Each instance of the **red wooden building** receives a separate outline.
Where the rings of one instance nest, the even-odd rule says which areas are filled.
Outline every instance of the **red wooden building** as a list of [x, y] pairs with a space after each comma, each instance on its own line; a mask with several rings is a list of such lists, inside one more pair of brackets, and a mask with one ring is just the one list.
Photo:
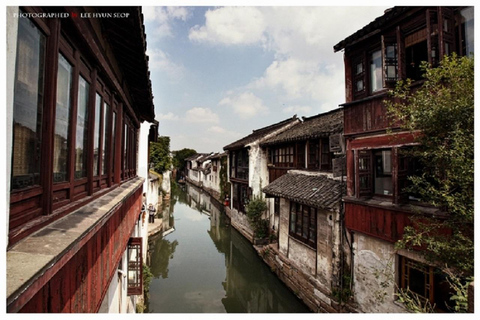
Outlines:
[[[435, 67], [443, 56], [455, 52], [463, 56], [473, 52], [473, 7], [395, 7], [385, 11], [383, 15], [334, 46], [334, 51], [344, 50], [346, 101], [343, 105], [344, 111], [344, 133], [346, 141], [347, 195], [344, 200], [346, 226], [354, 243], [354, 277], [357, 302], [363, 312], [384, 312], [401, 311], [394, 302], [393, 287], [386, 289], [389, 298], [382, 304], [374, 303], [373, 293], [378, 289], [380, 279], [372, 277], [372, 269], [386, 270], [393, 275], [395, 283], [402, 288], [407, 287], [439, 307], [444, 306], [443, 279], [434, 272], [434, 267], [425, 263], [420, 254], [412, 252], [395, 251], [394, 243], [402, 237], [404, 227], [410, 223], [409, 216], [414, 212], [433, 213], [436, 209], [421, 205], [415, 195], [402, 192], [408, 181], [406, 177], [415, 173], [415, 161], [402, 156], [401, 150], [415, 144], [415, 134], [400, 131], [389, 123], [383, 101], [388, 98], [388, 90], [393, 88], [397, 80], [409, 78], [414, 80], [413, 87], [422, 86], [420, 63], [426, 61]], [[386, 132], [392, 130], [393, 134]]]
[[154, 122], [154, 110], [142, 13], [139, 7], [8, 7], [7, 56], [9, 67], [7, 71], [7, 115], [10, 122], [7, 132], [10, 167], [7, 263], [7, 312], [89, 312], [108, 311], [116, 294], [121, 300], [121, 288], [128, 288], [130, 299], [142, 293], [142, 278], [141, 239], [136, 238], [143, 222], [141, 218], [143, 179], [137, 176], [138, 134], [141, 121]]

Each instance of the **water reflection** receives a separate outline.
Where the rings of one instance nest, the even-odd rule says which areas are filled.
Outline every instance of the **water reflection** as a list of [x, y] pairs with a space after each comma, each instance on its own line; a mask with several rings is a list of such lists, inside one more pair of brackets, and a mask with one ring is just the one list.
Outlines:
[[175, 184], [172, 188], [171, 203], [162, 211], [165, 230], [175, 230], [162, 237], [161, 235], [149, 242], [149, 262], [154, 278], [151, 283], [146, 312], [157, 313], [240, 313], [253, 312], [257, 313], [276, 312], [308, 312], [306, 306], [296, 298], [260, 259], [250, 243], [234, 229], [230, 227], [228, 219], [223, 212], [223, 206], [196, 187], [188, 185], [181, 187]]

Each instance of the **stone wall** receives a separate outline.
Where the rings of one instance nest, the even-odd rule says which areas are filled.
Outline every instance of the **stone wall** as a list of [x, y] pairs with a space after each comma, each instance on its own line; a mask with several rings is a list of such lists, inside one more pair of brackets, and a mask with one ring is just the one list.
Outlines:
[[227, 216], [230, 218], [230, 222], [232, 226], [233, 227], [238, 231], [248, 240], [253, 243], [254, 238], [253, 237], [253, 231], [251, 227], [250, 226], [248, 219], [246, 215], [239, 212], [235, 209], [233, 208], [225, 207]]
[[394, 297], [395, 289], [394, 285], [395, 281], [395, 270], [398, 269], [395, 257], [395, 251], [394, 244], [358, 233], [355, 236], [354, 248], [355, 252], [354, 261], [354, 294], [355, 300], [359, 307], [359, 311], [367, 313], [396, 313], [405, 312], [404, 308], [394, 302]]
[[275, 274], [314, 312], [323, 313], [336, 313], [341, 311], [339, 304], [331, 298], [331, 291], [327, 289], [314, 277], [303, 272], [301, 267], [289, 259], [280, 254], [274, 243], [263, 247], [256, 247], [259, 254]]

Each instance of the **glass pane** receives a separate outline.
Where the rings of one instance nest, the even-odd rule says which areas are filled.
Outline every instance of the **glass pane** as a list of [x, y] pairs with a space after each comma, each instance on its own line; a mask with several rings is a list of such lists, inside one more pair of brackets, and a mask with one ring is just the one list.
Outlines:
[[370, 71], [370, 81], [371, 91], [374, 92], [379, 90], [383, 87], [382, 82], [382, 62], [381, 51], [379, 50], [377, 51], [376, 51], [371, 54]]
[[78, 101], [77, 112], [76, 139], [75, 152], [75, 178], [79, 178], [86, 177], [86, 168], [87, 153], [86, 145], [87, 147], [88, 129], [88, 108], [89, 86], [88, 82], [84, 78], [80, 76], [79, 80]]
[[100, 132], [101, 110], [101, 104], [102, 100], [101, 96], [97, 93], [96, 95], [95, 108], [95, 116], [94, 137], [94, 156], [93, 171], [95, 176], [99, 176], [99, 159], [100, 137]]
[[106, 174], [107, 172], [107, 159], [109, 149], [111, 145], [110, 145], [109, 141], [110, 123], [109, 119], [110, 107], [108, 104], [105, 104], [103, 117], [104, 121], [103, 135], [104, 139], [103, 138], [104, 144], [103, 143], [102, 162], [102, 175]]
[[396, 72], [397, 68], [396, 65], [388, 65], [386, 68], [386, 77], [390, 80], [395, 80], [397, 76], [396, 77]]
[[128, 127], [126, 123], [124, 126], [124, 170], [128, 169], [127, 168], [127, 143], [128, 131]]
[[358, 75], [362, 73], [363, 73], [363, 63], [358, 63], [356, 66], [356, 75]]
[[18, 19], [19, 23], [18, 28], [18, 34], [14, 93], [13, 128], [12, 180], [11, 189], [17, 189], [40, 184], [40, 171], [42, 118], [43, 108], [44, 70], [45, 36], [27, 19]]
[[385, 52], [387, 60], [388, 59], [396, 59], [396, 47], [392, 45], [390, 45], [386, 47], [386, 52]]
[[460, 12], [462, 17], [462, 37], [464, 49], [465, 54], [469, 56], [474, 53], [474, 8], [470, 7], [465, 9]]
[[375, 152], [375, 181], [374, 179], [375, 187], [375, 193], [381, 195], [392, 195], [393, 191], [392, 177], [391, 170], [391, 150], [384, 150]]
[[60, 54], [59, 56], [57, 78], [57, 93], [55, 117], [54, 155], [53, 158], [53, 181], [56, 182], [66, 181], [68, 177], [67, 172], [69, 134], [71, 99], [72, 71], [72, 67], [64, 57]]
[[362, 80], [358, 80], [356, 83], [356, 91], [362, 91], [364, 88], [364, 81]]
[[117, 117], [116, 112], [113, 112], [112, 138], [113, 153], [112, 154], [112, 168], [111, 170], [113, 174], [114, 172], [115, 162], [115, 158], [116, 151], [115, 153], [116, 147], [116, 134], [115, 136], [116, 128], [116, 122]]

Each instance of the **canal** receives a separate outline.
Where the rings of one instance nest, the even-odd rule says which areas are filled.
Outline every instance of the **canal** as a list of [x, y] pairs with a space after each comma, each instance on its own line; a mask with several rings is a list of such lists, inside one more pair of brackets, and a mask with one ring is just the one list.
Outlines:
[[222, 205], [198, 188], [187, 184], [186, 186], [172, 185], [171, 202], [162, 212], [163, 232], [150, 239], [147, 262], [153, 275], [146, 301], [146, 312], [151, 313], [301, 313], [310, 311], [271, 271], [261, 259], [248, 241], [228, 223], [228, 217], [224, 214]]

